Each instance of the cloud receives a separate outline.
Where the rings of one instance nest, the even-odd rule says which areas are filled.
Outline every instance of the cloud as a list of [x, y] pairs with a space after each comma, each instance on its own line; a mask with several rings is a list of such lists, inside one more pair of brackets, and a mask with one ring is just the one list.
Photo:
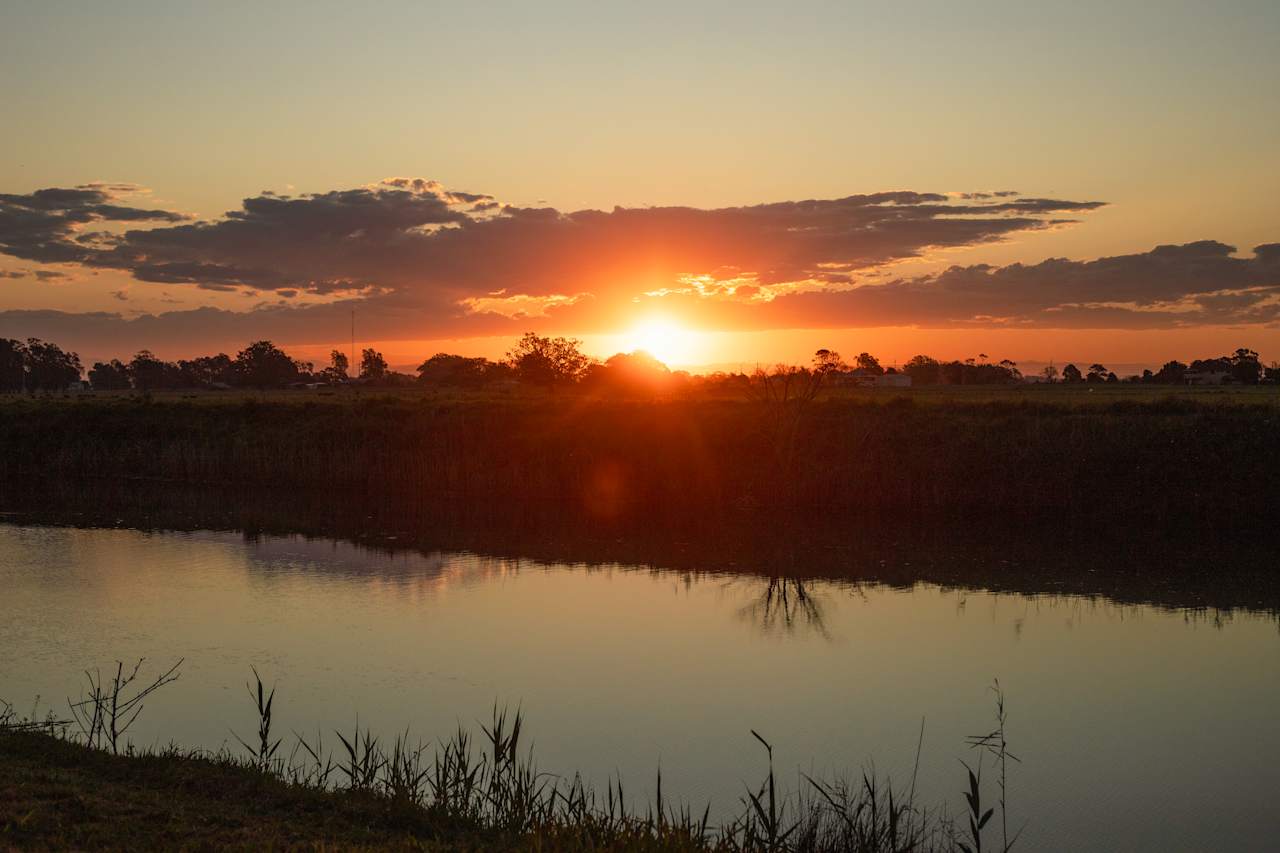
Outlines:
[[1098, 328], [1130, 329], [1274, 323], [1280, 318], [1280, 243], [1256, 246], [1252, 257], [1237, 257], [1235, 247], [1209, 240], [1180, 245], [1162, 245], [1148, 252], [1081, 261], [1056, 258], [1033, 264], [954, 266], [936, 274], [843, 289], [784, 294], [765, 304], [738, 306], [727, 321], [752, 328], [868, 327], [872, 326]]
[[949, 194], [956, 198], [968, 200], [979, 200], [1012, 197], [1016, 197], [1022, 193], [1014, 190], [1000, 190], [998, 191], [968, 192], [958, 192]]
[[[95, 264], [104, 252], [91, 240], [83, 241], [85, 225], [118, 222], [180, 222], [188, 217], [169, 211], [138, 208], [117, 203], [121, 197], [138, 191], [131, 185], [112, 185], [96, 183], [69, 188], [46, 188], [27, 194], [0, 194], [0, 253], [35, 262]], [[110, 239], [106, 233], [97, 233], [99, 239]]]
[[761, 287], [740, 284], [729, 297], [708, 299], [694, 293], [677, 293], [609, 307], [590, 294], [538, 304], [517, 296], [506, 314], [488, 305], [476, 312], [442, 301], [431, 311], [405, 310], [395, 294], [323, 304], [285, 307], [273, 302], [242, 313], [208, 307], [129, 317], [113, 312], [78, 313], [43, 310], [0, 310], [0, 337], [44, 337], [97, 353], [129, 353], [143, 346], [172, 350], [233, 350], [248, 340], [264, 337], [291, 343], [325, 343], [346, 338], [352, 310], [356, 310], [361, 339], [382, 340], [509, 335], [531, 328], [584, 332], [612, 330], [634, 319], [635, 312], [658, 304], [700, 327], [735, 329], [822, 328], [913, 326], [932, 328], [1171, 329], [1210, 325], [1273, 324], [1280, 320], [1280, 244], [1259, 245], [1251, 258], [1235, 257], [1231, 246], [1206, 241], [1178, 246], [1162, 246], [1145, 253], [1081, 261], [1051, 259], [1038, 264], [956, 266], [940, 273], [844, 289], [788, 293], [763, 301]]
[[68, 274], [57, 270], [35, 270], [20, 269], [16, 270], [0, 270], [0, 279], [20, 279], [33, 277], [40, 281], [53, 281], [61, 279], [69, 278]]
[[221, 289], [238, 286], [261, 290], [298, 289], [316, 294], [394, 292], [407, 299], [422, 294], [424, 303], [457, 302], [503, 290], [532, 297], [632, 288], [644, 277], [650, 287], [681, 275], [729, 267], [751, 273], [761, 283], [780, 283], [840, 274], [919, 255], [929, 248], [975, 245], [1058, 224], [1063, 216], [1094, 210], [1103, 203], [1030, 198], [957, 200], [945, 195], [904, 191], [709, 210], [681, 207], [573, 211], [505, 205], [486, 194], [447, 190], [435, 181], [396, 177], [368, 187], [292, 197], [263, 192], [217, 220], [129, 230], [121, 235], [84, 229], [88, 223], [102, 221], [179, 221], [179, 214], [111, 203], [120, 189], [94, 185], [0, 196], [0, 251], [22, 258], [127, 270], [140, 280]]
[[898, 325], [934, 327], [1154, 328], [1276, 322], [1280, 282], [1280, 243], [1257, 246], [1252, 257], [1238, 257], [1233, 247], [1209, 240], [1094, 260], [1050, 259], [1034, 264], [956, 266], [932, 275], [886, 280], [894, 264], [942, 248], [974, 247], [1069, 223], [1104, 203], [1031, 197], [1009, 190], [957, 193], [898, 191], [714, 209], [662, 207], [567, 211], [510, 205], [489, 194], [451, 190], [422, 178], [394, 177], [366, 187], [300, 195], [257, 194], [218, 219], [193, 221], [175, 212], [131, 207], [124, 198], [144, 191], [131, 184], [89, 184], [0, 197], [0, 253], [32, 261], [126, 271], [137, 281], [259, 296], [257, 307], [237, 312], [203, 309], [126, 318], [114, 313], [0, 312], [0, 329], [29, 326], [136, 341], [241, 341], [260, 333], [283, 341], [322, 342], [341, 337], [353, 308], [358, 312], [365, 337], [388, 340], [516, 333], [526, 326], [584, 332], [609, 330], [630, 321], [637, 309], [661, 305], [707, 327], [750, 329]]

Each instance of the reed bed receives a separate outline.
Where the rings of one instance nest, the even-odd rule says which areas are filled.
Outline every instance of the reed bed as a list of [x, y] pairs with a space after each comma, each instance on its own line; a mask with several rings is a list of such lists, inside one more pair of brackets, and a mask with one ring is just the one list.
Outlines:
[[518, 505], [545, 504], [602, 518], [676, 510], [706, 517], [746, 508], [925, 513], [981, 508], [985, 511], [1074, 511], [1158, 517], [1175, 511], [1226, 516], [1263, 513], [1280, 487], [1280, 445], [1273, 439], [1280, 410], [1271, 401], [1219, 397], [1111, 399], [1083, 404], [1052, 398], [971, 399], [964, 396], [918, 403], [914, 397], [754, 400], [609, 401], [567, 396], [505, 400], [435, 400], [429, 396], [367, 397], [356, 400], [271, 397], [215, 405], [181, 398], [105, 397], [70, 401], [12, 401], [0, 406], [0, 478], [98, 478], [305, 489]]

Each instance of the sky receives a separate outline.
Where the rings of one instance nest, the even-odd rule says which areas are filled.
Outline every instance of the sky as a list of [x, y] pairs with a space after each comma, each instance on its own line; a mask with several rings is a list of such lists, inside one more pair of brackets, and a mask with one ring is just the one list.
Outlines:
[[6, 0], [0, 47], [0, 336], [50, 338], [94, 361], [149, 348], [169, 358], [235, 349], [263, 336], [318, 362], [336, 345], [373, 345], [408, 367], [439, 350], [499, 357], [523, 330], [576, 337], [596, 356], [644, 345], [682, 367], [804, 361], [820, 346], [902, 362], [916, 354], [1153, 365], [1254, 347], [1267, 361], [1280, 359], [1280, 3], [1266, 2], [890, 3], [251, 3], [123, 2], [115, 4]]

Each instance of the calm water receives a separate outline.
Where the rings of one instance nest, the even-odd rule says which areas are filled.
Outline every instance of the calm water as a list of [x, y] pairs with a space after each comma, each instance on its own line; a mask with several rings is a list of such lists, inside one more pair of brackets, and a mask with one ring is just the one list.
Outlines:
[[960, 809], [964, 736], [989, 730], [993, 711], [988, 685], [998, 676], [1008, 698], [1011, 743], [1023, 762], [1011, 771], [1012, 823], [1027, 821], [1024, 849], [1168, 850], [1274, 849], [1280, 830], [1280, 633], [1275, 616], [1261, 610], [1193, 611], [1089, 597], [997, 593], [919, 583], [786, 582], [787, 606], [778, 604], [779, 581], [752, 575], [676, 572], [618, 564], [568, 565], [452, 552], [386, 551], [293, 536], [249, 538], [228, 532], [147, 532], [0, 524], [0, 696], [25, 707], [39, 693], [44, 704], [63, 709], [85, 667], [144, 656], [158, 667], [185, 656], [181, 680], [156, 695], [133, 732], [136, 743], [233, 744], [230, 729], [249, 735], [255, 722], [244, 687], [251, 663], [278, 685], [277, 716], [283, 731], [349, 728], [355, 719], [387, 734], [407, 727], [428, 738], [485, 718], [495, 700], [524, 706], [540, 766], [552, 771], [579, 771], [598, 784], [619, 771], [637, 796], [649, 796], [659, 762], [667, 789], [723, 815], [762, 773], [765, 759], [749, 728], [770, 738], [783, 773], [856, 770], [870, 760], [899, 781], [909, 777], [922, 717], [926, 728], [918, 789], [924, 801]]

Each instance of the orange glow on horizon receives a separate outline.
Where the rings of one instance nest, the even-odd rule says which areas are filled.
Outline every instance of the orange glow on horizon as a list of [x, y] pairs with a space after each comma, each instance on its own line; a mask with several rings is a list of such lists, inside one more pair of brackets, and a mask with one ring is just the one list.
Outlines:
[[[1259, 351], [1267, 364], [1280, 355], [1280, 330], [1269, 328], [1260, 330], [1225, 327], [1130, 331], [1120, 336], [1109, 330], [1003, 329], [940, 329], [897, 327], [757, 330], [724, 330], [685, 325], [671, 315], [648, 314], [615, 332], [542, 329], [538, 333], [579, 339], [586, 354], [601, 361], [616, 353], [652, 348], [654, 355], [670, 367], [700, 373], [721, 370], [750, 370], [779, 364], [808, 364], [816, 348], [835, 349], [848, 359], [864, 350], [876, 356], [885, 366], [900, 365], [918, 353], [945, 360], [969, 358], [986, 352], [994, 362], [1006, 357], [1033, 371], [1048, 362], [1086, 364], [1100, 362], [1121, 372], [1139, 372], [1144, 366], [1154, 370], [1172, 357], [1184, 361], [1228, 353], [1243, 345]], [[518, 339], [517, 334], [462, 338], [356, 339], [356, 351], [370, 346], [382, 352], [393, 368], [411, 373], [429, 356], [442, 352], [501, 360]], [[291, 355], [323, 367], [332, 348], [349, 351], [349, 341], [309, 343], [280, 340], [279, 344]], [[165, 359], [187, 358], [201, 353], [188, 348], [160, 347], [156, 354]], [[117, 351], [88, 352], [90, 360], [118, 356]], [[223, 348], [235, 352], [234, 343]]]
[[688, 366], [697, 363], [706, 356], [704, 341], [701, 334], [665, 317], [652, 317], [642, 320], [621, 336], [621, 351], [628, 352], [643, 350], [670, 367]]

